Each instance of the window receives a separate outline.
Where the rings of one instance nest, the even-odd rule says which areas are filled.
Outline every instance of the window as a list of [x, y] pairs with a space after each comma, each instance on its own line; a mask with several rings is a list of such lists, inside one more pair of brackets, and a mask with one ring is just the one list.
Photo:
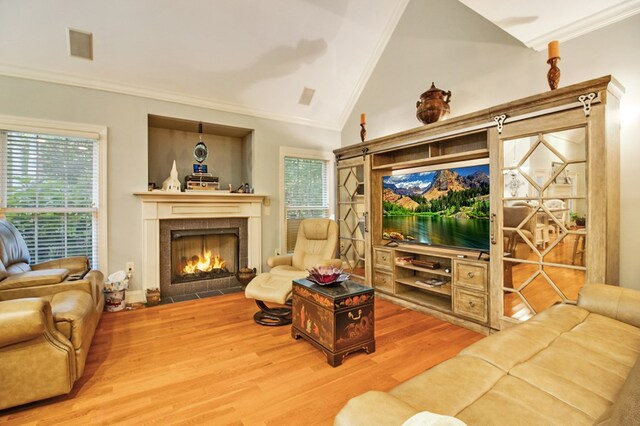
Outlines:
[[330, 198], [330, 190], [332, 179], [329, 154], [303, 150], [285, 150], [281, 152], [282, 161], [283, 187], [284, 213], [284, 243], [287, 252], [293, 252], [299, 225], [304, 218], [331, 217], [332, 213]]
[[63, 257], [76, 256], [88, 256], [92, 268], [97, 268], [100, 257], [106, 255], [101, 247], [101, 233], [105, 228], [106, 215], [101, 207], [100, 151], [99, 134], [62, 135], [21, 129], [17, 130], [0, 130], [0, 193], [3, 214], [21, 233], [29, 249], [32, 264]]

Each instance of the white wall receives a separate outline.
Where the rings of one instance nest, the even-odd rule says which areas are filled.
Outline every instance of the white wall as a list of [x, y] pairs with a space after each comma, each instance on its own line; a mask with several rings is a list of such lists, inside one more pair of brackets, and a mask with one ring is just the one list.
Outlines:
[[[271, 195], [271, 207], [264, 209], [269, 215], [264, 218], [262, 228], [263, 236], [263, 268], [267, 256], [272, 255], [279, 244], [278, 210], [280, 206], [278, 183], [279, 145], [331, 151], [340, 145], [340, 132], [292, 124], [138, 97], [43, 82], [0, 76], [0, 114], [108, 126], [108, 241], [109, 269], [106, 273], [125, 268], [126, 261], [133, 261], [140, 266], [142, 255], [142, 225], [141, 202], [133, 193], [147, 190], [148, 176], [147, 160], [148, 156], [148, 114], [221, 124], [256, 130], [250, 139], [253, 149], [252, 155], [242, 154], [253, 161], [247, 169], [252, 175], [249, 181], [255, 188], [256, 192]], [[133, 275], [132, 291], [143, 288]]]
[[[367, 132], [370, 139], [421, 125], [415, 117], [415, 105], [420, 95], [434, 80], [438, 88], [452, 91], [451, 109], [453, 115], [459, 115], [549, 90], [546, 81], [546, 52], [535, 52], [458, 2], [447, 0], [411, 0], [404, 14], [342, 131], [342, 145], [348, 145], [359, 142], [359, 113], [367, 112]], [[640, 180], [640, 78], [640, 50], [637, 42], [640, 38], [640, 14], [620, 22], [561, 44], [561, 87], [610, 74], [620, 81], [627, 91], [621, 102], [622, 116], [621, 153], [621, 282], [624, 287], [640, 288], [640, 264], [637, 260], [638, 243], [640, 236], [638, 221], [640, 209], [640, 190], [637, 184]]]

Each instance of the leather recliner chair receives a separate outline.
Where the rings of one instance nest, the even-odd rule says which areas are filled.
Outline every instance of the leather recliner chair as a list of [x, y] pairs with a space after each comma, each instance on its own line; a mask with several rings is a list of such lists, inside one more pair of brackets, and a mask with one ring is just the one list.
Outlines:
[[304, 219], [300, 225], [293, 254], [270, 257], [266, 262], [272, 269], [267, 273], [262, 273], [252, 280], [245, 289], [245, 296], [256, 300], [256, 303], [260, 309], [254, 316], [255, 322], [262, 325], [275, 326], [291, 324], [291, 308], [287, 306], [283, 307], [270, 308], [263, 302], [271, 302], [285, 306], [291, 297], [293, 280], [309, 276], [308, 270], [314, 266], [325, 265], [340, 267], [342, 262], [335, 258], [338, 240], [338, 225], [334, 220], [320, 218]]
[[88, 352], [104, 306], [103, 284], [105, 279], [100, 271], [89, 270], [87, 257], [73, 257], [53, 260], [39, 264], [31, 264], [28, 249], [18, 230], [6, 220], [0, 221], [0, 409], [11, 407], [63, 394], [70, 392], [76, 380], [82, 376]]

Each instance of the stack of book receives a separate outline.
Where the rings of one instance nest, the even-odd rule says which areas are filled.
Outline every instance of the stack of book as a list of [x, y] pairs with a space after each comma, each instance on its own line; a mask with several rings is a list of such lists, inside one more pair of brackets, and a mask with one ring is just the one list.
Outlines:
[[422, 285], [429, 287], [438, 287], [446, 284], [449, 282], [444, 280], [435, 278], [431, 278], [427, 279], [417, 280], [416, 283]]

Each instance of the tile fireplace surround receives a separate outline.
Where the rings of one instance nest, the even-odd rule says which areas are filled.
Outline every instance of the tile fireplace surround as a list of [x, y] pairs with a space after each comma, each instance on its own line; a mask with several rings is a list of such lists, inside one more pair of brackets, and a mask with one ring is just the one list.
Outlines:
[[161, 285], [163, 269], [166, 275], [167, 265], [161, 264], [161, 221], [170, 220], [174, 223], [179, 223], [182, 219], [188, 228], [190, 223], [194, 224], [239, 223], [246, 224], [246, 248], [241, 251], [241, 266], [255, 267], [259, 273], [261, 269], [261, 236], [262, 204], [268, 205], [268, 196], [256, 194], [239, 194], [223, 192], [213, 194], [196, 192], [180, 193], [171, 193], [155, 191], [134, 193], [142, 199], [143, 239], [142, 267], [141, 271], [142, 295], [135, 299], [143, 299], [147, 289], [160, 288], [163, 297]]

